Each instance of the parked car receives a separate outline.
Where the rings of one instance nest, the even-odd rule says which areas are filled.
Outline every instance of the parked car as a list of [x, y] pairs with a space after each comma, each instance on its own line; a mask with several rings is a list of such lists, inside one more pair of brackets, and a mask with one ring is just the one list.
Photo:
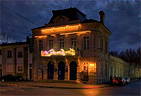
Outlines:
[[0, 81], [4, 82], [17, 81], [23, 81], [24, 80], [22, 76], [18, 76], [8, 75], [4, 75], [6, 76], [2, 76], [0, 79]]
[[112, 80], [112, 85], [119, 85], [122, 86], [120, 85], [125, 85], [125, 79], [124, 79], [120, 77], [113, 77]]

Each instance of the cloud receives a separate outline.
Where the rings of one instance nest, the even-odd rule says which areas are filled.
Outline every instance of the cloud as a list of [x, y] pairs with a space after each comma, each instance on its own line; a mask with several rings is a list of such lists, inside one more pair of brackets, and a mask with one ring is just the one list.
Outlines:
[[[27, 35], [31, 34], [31, 29], [34, 28], [41, 26], [47, 23], [49, 23], [48, 22], [52, 15], [52, 10], [61, 9], [72, 7], [77, 7], [78, 9], [86, 14], [88, 18], [97, 19], [98, 21], [99, 17], [98, 13], [100, 10], [104, 10], [106, 14], [105, 23], [105, 24], [112, 32], [112, 34], [110, 38], [110, 48], [113, 50], [123, 50], [130, 47], [133, 48], [138, 47], [140, 42], [139, 43], [141, 36], [141, 7], [141, 1], [137, 0], [0, 0], [1, 7], [0, 22], [0, 34], [7, 34], [9, 38], [16, 40], [21, 40], [25, 39]], [[2, 36], [0, 36], [1, 40]]]

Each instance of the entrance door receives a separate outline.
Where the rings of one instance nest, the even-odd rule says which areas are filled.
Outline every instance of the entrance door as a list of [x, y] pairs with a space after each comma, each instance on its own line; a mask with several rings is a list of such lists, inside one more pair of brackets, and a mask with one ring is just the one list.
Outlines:
[[54, 74], [54, 66], [53, 62], [49, 62], [48, 65], [48, 79], [53, 80]]
[[58, 68], [58, 80], [64, 80], [65, 78], [65, 63], [61, 61], [60, 63], [59, 61]]
[[70, 80], [76, 80], [77, 78], [77, 63], [74, 61], [73, 60], [70, 64]]

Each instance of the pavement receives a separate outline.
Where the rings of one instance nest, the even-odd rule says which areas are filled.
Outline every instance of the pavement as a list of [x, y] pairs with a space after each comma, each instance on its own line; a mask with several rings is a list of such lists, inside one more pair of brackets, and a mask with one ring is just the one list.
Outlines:
[[32, 87], [47, 88], [53, 88], [68, 89], [87, 89], [102, 88], [111, 86], [107, 84], [94, 85], [86, 84], [74, 82], [65, 82], [67, 81], [62, 82], [58, 82], [54, 81], [56, 82], [0, 82], [0, 86], [2, 87], [3, 86], [13, 86], [22, 88], [26, 87], [24, 88], [28, 87]]

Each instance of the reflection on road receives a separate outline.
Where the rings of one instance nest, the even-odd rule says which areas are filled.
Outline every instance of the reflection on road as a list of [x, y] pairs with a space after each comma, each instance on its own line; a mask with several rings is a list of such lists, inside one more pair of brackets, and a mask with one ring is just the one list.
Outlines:
[[81, 93], [85, 96], [100, 96], [98, 95], [100, 91], [99, 89], [84, 89], [86, 90], [81, 90], [81, 92], [79, 93]]
[[126, 86], [122, 86], [108, 87], [102, 88], [86, 89], [67, 89], [51, 88], [47, 88], [31, 87], [27, 87], [23, 88], [17, 87], [5, 87], [7, 86], [0, 87], [0, 96], [141, 96], [140, 89], [141, 91], [140, 85], [141, 87], [141, 80], [140, 82], [136, 82], [128, 85]]

